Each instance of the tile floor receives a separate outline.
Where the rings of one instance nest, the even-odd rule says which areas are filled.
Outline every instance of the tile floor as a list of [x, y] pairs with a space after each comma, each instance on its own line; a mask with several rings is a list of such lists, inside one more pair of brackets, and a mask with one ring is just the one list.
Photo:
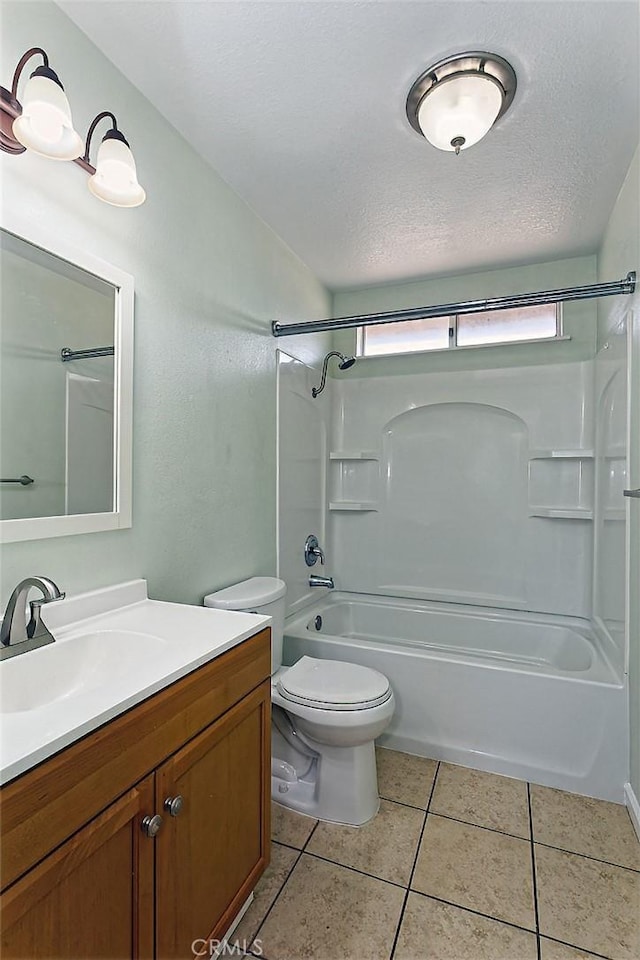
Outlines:
[[272, 861], [255, 892], [255, 900], [234, 934], [234, 941], [251, 954], [273, 960], [564, 960], [598, 956], [618, 960], [640, 960], [640, 848], [625, 807], [379, 748], [378, 769], [381, 803], [379, 815], [362, 829], [321, 823], [274, 805]]

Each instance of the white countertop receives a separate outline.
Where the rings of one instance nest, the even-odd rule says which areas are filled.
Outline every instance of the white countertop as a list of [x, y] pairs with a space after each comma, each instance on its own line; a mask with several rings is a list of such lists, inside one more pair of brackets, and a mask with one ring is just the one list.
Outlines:
[[[43, 607], [42, 618], [57, 642], [0, 662], [1, 723], [0, 732], [0, 782], [4, 784], [160, 690], [242, 642], [271, 623], [270, 617], [150, 600], [145, 580], [138, 580], [59, 601]], [[29, 709], [19, 709], [26, 682]]]

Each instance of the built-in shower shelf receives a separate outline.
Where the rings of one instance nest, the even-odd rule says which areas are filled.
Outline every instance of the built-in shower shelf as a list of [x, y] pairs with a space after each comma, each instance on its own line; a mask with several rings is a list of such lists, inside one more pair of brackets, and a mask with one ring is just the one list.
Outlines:
[[338, 461], [351, 460], [378, 461], [379, 457], [375, 451], [359, 450], [347, 450], [339, 451], [331, 451], [328, 459]]
[[584, 508], [563, 508], [536, 506], [529, 506], [529, 516], [542, 518], [555, 519], [593, 520], [593, 510]]
[[593, 459], [595, 452], [591, 449], [532, 449], [529, 453], [529, 460], [544, 459]]
[[378, 504], [373, 501], [357, 501], [337, 500], [329, 502], [329, 511], [336, 511], [369, 512], [377, 512], [378, 508]]

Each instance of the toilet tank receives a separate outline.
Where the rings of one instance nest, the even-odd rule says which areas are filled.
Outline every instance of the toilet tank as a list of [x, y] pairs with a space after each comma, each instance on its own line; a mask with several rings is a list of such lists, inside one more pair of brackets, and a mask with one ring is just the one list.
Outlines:
[[269, 577], [254, 577], [207, 595], [204, 599], [205, 606], [214, 608], [253, 613], [272, 617], [272, 674], [278, 670], [282, 663], [282, 655], [286, 594], [286, 583], [280, 579]]

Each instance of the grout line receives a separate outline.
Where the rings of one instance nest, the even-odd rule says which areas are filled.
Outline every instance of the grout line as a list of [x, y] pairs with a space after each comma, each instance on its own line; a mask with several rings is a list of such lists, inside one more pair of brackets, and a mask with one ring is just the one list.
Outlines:
[[628, 871], [634, 873], [640, 873], [640, 868], [636, 868], [630, 867], [611, 861], [581, 853], [575, 851], [539, 841], [534, 841], [536, 846], [543, 847], [561, 852], [584, 859], [587, 859], [593, 862], [605, 864], [612, 867]]
[[315, 824], [301, 849], [301, 853], [306, 851], [306, 849], [310, 841], [319, 825], [320, 821], [318, 820]]
[[[296, 851], [297, 855], [286, 875], [272, 902], [260, 923], [255, 933], [251, 938], [251, 946], [256, 939], [258, 939], [258, 935], [288, 882], [294, 870], [301, 858], [303, 851], [296, 848], [292, 848], [285, 844], [280, 845]], [[267, 960], [263, 953], [260, 953], [262, 960]], [[310, 835], [311, 836], [317, 825], [316, 823]], [[253, 955], [249, 946], [248, 952]], [[272, 842], [280, 843], [280, 841], [273, 841], [272, 837]]]
[[[540, 841], [534, 841], [537, 846], [541, 846], [569, 854], [575, 856], [616, 867], [636, 873], [640, 873], [640, 868], [629, 867], [619, 863], [599, 857], [594, 856]], [[465, 820], [434, 810], [429, 810], [430, 815], [449, 820], [492, 832], [518, 840], [529, 842], [529, 837], [523, 837], [519, 835], [495, 828]], [[412, 805], [382, 797], [380, 798], [412, 809], [424, 811], [424, 808], [416, 807]]]
[[297, 853], [301, 853], [303, 848], [294, 846], [294, 845], [272, 838], [270, 843], [280, 846], [287, 848], [287, 849], [296, 851]]
[[417, 845], [416, 850], [405, 893], [398, 921], [390, 954], [390, 960], [394, 958], [411, 887], [412, 880], [414, 875], [427, 822], [429, 809], [434, 792], [440, 768], [440, 762], [438, 762], [432, 783], [426, 808], [424, 812], [424, 818]]
[[412, 809], [418, 810], [425, 814], [426, 811], [426, 806], [422, 807], [414, 804], [410, 804], [402, 801], [397, 800], [397, 799], [380, 794], [380, 799], [389, 802], [397, 804], [407, 808]]
[[530, 842], [530, 836], [524, 837], [519, 835], [510, 833], [506, 831], [465, 820], [435, 811], [430, 811], [430, 815], [446, 819], [491, 832], [497, 833], [501, 835], [526, 842]]
[[587, 954], [590, 956], [601, 958], [601, 960], [612, 960], [604, 954], [596, 953], [584, 947], [556, 938], [544, 935], [543, 934], [542, 938], [571, 947], [573, 949]]
[[531, 799], [530, 785], [527, 781], [527, 798], [529, 822], [532, 881], [533, 896], [535, 917], [537, 956], [539, 960], [541, 960], [541, 949], [538, 898], [535, 850], [535, 846], [533, 836], [533, 823]]
[[[306, 848], [319, 824], [317, 820], [301, 849], [290, 846], [272, 838], [271, 841], [279, 844], [289, 849], [295, 850], [297, 855], [278, 891], [274, 899], [251, 939], [251, 943], [258, 939], [258, 935], [287, 884], [302, 855]], [[262, 960], [267, 960], [264, 954], [260, 954]]]
[[435, 901], [472, 914], [510, 927], [535, 936], [537, 932], [531, 928], [524, 927], [500, 917], [484, 913], [470, 907], [430, 894], [426, 894], [414, 889], [409, 891], [417, 896]]
[[372, 874], [360, 869], [329, 858], [311, 851], [304, 851], [305, 855], [337, 867], [345, 869], [363, 876], [395, 887], [404, 891], [407, 889], [406, 885]]

